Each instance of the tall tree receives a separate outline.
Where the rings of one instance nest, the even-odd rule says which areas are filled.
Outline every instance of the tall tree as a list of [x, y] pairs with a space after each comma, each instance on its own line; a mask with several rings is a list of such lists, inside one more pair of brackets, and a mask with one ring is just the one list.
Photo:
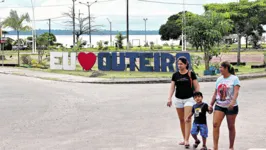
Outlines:
[[[179, 12], [178, 14], [175, 14], [169, 17], [166, 23], [162, 25], [161, 26], [159, 30], [159, 34], [161, 35], [161, 39], [164, 40], [171, 40], [169, 39], [177, 40], [180, 36], [182, 33], [182, 20], [183, 12]], [[195, 15], [196, 14], [194, 14], [190, 12], [186, 11], [185, 13], [186, 19], [188, 19]]]
[[220, 50], [214, 47], [219, 46], [219, 44], [224, 36], [229, 34], [233, 27], [232, 22], [225, 18], [227, 17], [222, 14], [219, 13], [208, 11], [203, 14], [204, 15], [199, 15], [195, 16], [188, 21], [188, 25], [185, 29], [187, 34], [188, 40], [194, 47], [197, 46], [204, 52], [205, 68], [205, 70], [209, 70], [209, 63], [212, 57], [212, 56], [216, 56], [220, 54]]
[[[261, 24], [265, 24], [266, 22], [266, 18], [264, 14], [265, 14], [266, 10], [266, 0], [260, 0], [252, 1], [244, 0], [240, 0], [240, 2], [235, 2], [219, 4], [210, 4], [204, 5], [205, 10], [208, 11], [210, 10], [229, 15], [231, 20], [233, 20], [234, 26], [233, 33], [236, 33], [238, 36], [238, 50], [237, 61], [239, 66], [241, 60], [240, 59], [241, 39], [244, 35], [247, 39], [250, 33], [251, 35], [252, 31], [255, 31], [260, 25]], [[257, 22], [255, 21], [254, 23], [254, 18], [259, 20]]]
[[[7, 27], [11, 28], [17, 32], [17, 41], [19, 41], [19, 35], [20, 31], [26, 31], [31, 30], [31, 27], [30, 27], [26, 25], [24, 25], [24, 22], [30, 22], [30, 18], [28, 13], [22, 14], [20, 17], [17, 12], [18, 11], [12, 10], [11, 9], [10, 14], [3, 22], [3, 26], [6, 27]], [[18, 48], [18, 64], [20, 67], [20, 51]], [[18, 46], [20, 49], [20, 42], [18, 42]]]

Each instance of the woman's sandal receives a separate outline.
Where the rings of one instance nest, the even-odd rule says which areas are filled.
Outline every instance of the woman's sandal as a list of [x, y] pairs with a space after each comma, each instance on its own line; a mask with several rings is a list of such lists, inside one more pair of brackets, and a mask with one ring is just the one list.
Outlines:
[[185, 144], [187, 145], [184, 145], [186, 149], [189, 149], [190, 148], [190, 144]]
[[195, 144], [193, 144], [193, 147], [195, 148], [199, 147], [198, 146], [201, 142], [202, 141], [199, 140], [195, 141]]
[[180, 142], [179, 145], [185, 145], [185, 142]]

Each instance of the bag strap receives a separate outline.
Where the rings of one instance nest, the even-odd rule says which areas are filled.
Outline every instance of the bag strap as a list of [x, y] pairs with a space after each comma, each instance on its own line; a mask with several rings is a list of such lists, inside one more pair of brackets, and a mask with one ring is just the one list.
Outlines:
[[191, 89], [193, 85], [193, 84], [191, 76], [191, 71], [189, 69], [188, 73], [189, 79], [190, 77]]

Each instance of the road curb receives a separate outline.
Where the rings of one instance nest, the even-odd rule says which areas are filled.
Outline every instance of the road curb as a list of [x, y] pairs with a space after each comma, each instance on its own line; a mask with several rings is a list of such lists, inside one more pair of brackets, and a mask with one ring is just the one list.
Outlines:
[[[19, 73], [15, 72], [10, 72], [0, 71], [0, 74], [5, 74], [21, 76], [28, 77], [37, 78], [47, 80], [51, 80], [63, 82], [77, 83], [81, 83], [100, 84], [153, 84], [166, 83], [170, 83], [172, 79], [168, 78], [136, 78], [124, 79], [120, 78], [114, 79], [101, 79], [93, 81], [84, 80], [76, 79], [71, 79], [73, 80], [67, 79], [63, 79], [56, 77], [50, 77], [40, 76], [28, 74], [22, 73], [24, 72]], [[255, 73], [257, 74], [252, 74], [236, 75], [238, 76], [240, 80], [245, 80], [249, 79], [262, 78], [266, 77], [266, 73]], [[203, 77], [199, 77], [198, 80], [200, 82], [215, 82], [218, 77], [219, 76], [205, 76]]]

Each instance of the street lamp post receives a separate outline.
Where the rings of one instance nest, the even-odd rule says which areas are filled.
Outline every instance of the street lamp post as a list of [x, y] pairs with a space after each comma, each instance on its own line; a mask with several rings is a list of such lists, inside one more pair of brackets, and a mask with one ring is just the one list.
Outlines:
[[89, 23], [89, 38], [90, 48], [91, 46], [91, 18], [90, 9], [91, 5], [92, 5], [97, 2], [97, 0], [91, 3], [89, 2], [85, 3], [79, 2], [79, 3], [84, 5], [88, 7], [88, 11]]
[[127, 23], [127, 50], [129, 50], [129, 0], [127, 0], [126, 3], [126, 7], [127, 13], [126, 17]]
[[73, 4], [72, 16], [73, 18], [72, 17], [73, 21], [73, 49], [75, 45], [75, 1], [77, 0], [72, 0]]
[[108, 21], [110, 25], [110, 46], [112, 46], [112, 22], [107, 18]]
[[147, 40], [146, 27], [146, 23], [148, 19], [149, 18], [145, 18], [143, 19], [145, 23], [145, 46], [147, 44]]
[[33, 25], [32, 34], [32, 53], [36, 53], [36, 36], [35, 21], [35, 10], [33, 0], [31, 0], [32, 8], [33, 16], [32, 27]]

